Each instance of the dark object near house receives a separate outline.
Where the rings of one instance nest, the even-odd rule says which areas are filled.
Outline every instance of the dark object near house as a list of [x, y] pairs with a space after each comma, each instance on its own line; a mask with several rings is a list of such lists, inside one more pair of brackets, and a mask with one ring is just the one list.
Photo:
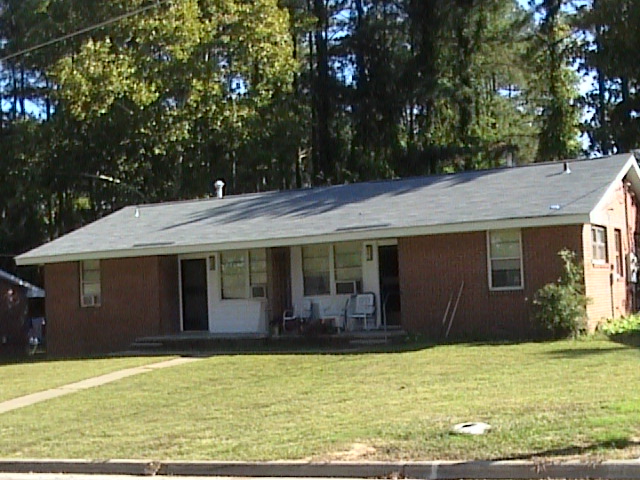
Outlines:
[[[32, 345], [35, 347], [44, 345], [44, 290], [29, 283], [3, 270], [0, 270], [0, 355], [14, 355], [18, 353], [23, 353], [28, 346], [30, 336], [37, 340], [37, 345]], [[34, 322], [34, 317], [42, 319]], [[34, 324], [39, 327], [34, 329]]]

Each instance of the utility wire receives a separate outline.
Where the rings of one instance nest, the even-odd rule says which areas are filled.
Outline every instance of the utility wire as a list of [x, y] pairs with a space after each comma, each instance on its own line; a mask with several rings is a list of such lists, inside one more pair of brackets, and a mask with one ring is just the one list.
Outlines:
[[28, 54], [32, 52], [78, 36], [101, 28], [142, 13], [160, 6], [163, 4], [168, 2], [170, 0], [157, 0], [151, 4], [106, 20], [97, 24], [92, 25], [62, 36], [19, 51], [3, 57], [0, 57], [0, 62], [4, 62], [11, 59]]

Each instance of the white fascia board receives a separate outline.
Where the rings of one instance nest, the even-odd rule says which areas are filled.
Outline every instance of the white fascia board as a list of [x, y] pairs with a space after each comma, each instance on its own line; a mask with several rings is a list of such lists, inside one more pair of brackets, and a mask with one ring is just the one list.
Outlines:
[[629, 158], [616, 177], [607, 188], [607, 189], [596, 205], [589, 214], [589, 223], [601, 224], [603, 220], [603, 215], [615, 191], [619, 187], [626, 176], [631, 172], [630, 180], [636, 193], [640, 195], [640, 170], [637, 162], [633, 154], [629, 154]]
[[95, 259], [104, 259], [127, 258], [145, 256], [162, 256], [256, 248], [267, 248], [347, 241], [387, 239], [407, 237], [504, 229], [525, 228], [581, 224], [590, 223], [589, 214], [570, 214], [568, 215], [552, 215], [540, 217], [504, 219], [425, 226], [370, 229], [365, 230], [332, 232], [323, 234], [276, 238], [260, 240], [208, 243], [189, 245], [172, 245], [62, 254], [33, 256], [26, 254], [16, 257], [16, 265], [36, 265]]

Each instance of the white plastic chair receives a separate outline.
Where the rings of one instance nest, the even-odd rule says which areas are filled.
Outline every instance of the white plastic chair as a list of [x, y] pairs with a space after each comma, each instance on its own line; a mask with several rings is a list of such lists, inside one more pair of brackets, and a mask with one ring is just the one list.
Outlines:
[[288, 322], [303, 322], [307, 321], [311, 318], [312, 314], [312, 304], [310, 300], [304, 300], [301, 305], [295, 304], [293, 309], [288, 309], [284, 311], [282, 321], [282, 325], [283, 333], [287, 331], [287, 326]]
[[376, 309], [375, 300], [375, 295], [370, 292], [358, 294], [352, 296], [347, 304], [346, 315], [347, 326], [352, 327], [355, 321], [362, 322], [362, 329], [367, 330], [375, 326], [375, 313]]

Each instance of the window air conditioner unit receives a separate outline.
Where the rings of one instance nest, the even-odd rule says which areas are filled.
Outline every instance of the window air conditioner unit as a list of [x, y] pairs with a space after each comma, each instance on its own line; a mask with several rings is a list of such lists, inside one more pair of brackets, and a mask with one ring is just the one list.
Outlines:
[[336, 294], [347, 294], [351, 295], [357, 293], [357, 281], [344, 281], [342, 282], [336, 282]]
[[266, 286], [261, 284], [259, 285], [252, 285], [251, 288], [251, 297], [254, 298], [266, 298]]
[[100, 297], [97, 295], [84, 295], [83, 298], [82, 305], [85, 306], [94, 306], [99, 305], [100, 301]]

